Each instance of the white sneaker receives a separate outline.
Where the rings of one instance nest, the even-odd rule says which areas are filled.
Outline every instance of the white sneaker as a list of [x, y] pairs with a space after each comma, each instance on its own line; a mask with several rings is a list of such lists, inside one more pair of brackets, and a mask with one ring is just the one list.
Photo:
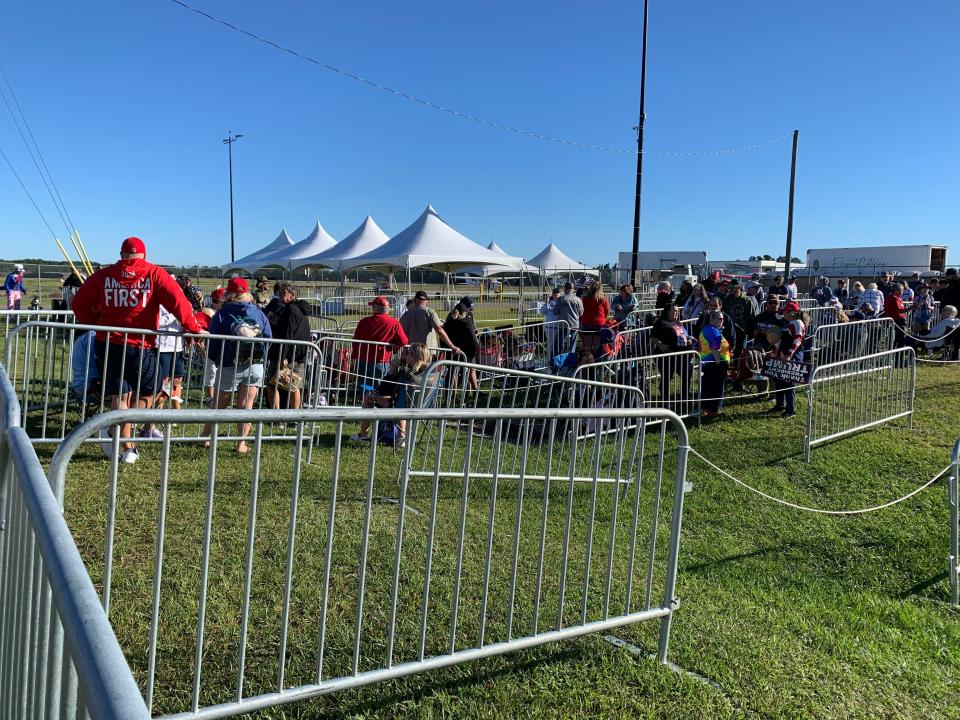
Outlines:
[[121, 461], [125, 464], [133, 464], [137, 462], [139, 456], [138, 451], [134, 448], [127, 448], [122, 452], [121, 457]]
[[98, 437], [106, 441], [98, 443], [101, 450], [106, 457], [111, 458], [113, 457], [113, 442], [112, 435], [109, 428], [103, 428], [98, 432]]
[[154, 427], [149, 429], [143, 428], [139, 434], [141, 438], [161, 439], [165, 436], [160, 430]]

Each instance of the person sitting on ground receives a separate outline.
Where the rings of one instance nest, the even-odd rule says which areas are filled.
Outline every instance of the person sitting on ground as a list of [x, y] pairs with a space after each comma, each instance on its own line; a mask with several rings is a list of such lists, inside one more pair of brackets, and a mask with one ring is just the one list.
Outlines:
[[[169, 273], [146, 260], [146, 246], [140, 238], [130, 237], [123, 241], [120, 250], [120, 260], [95, 272], [76, 292], [72, 307], [77, 324], [125, 328], [131, 332], [98, 331], [94, 343], [96, 362], [111, 409], [148, 408], [152, 406], [158, 378], [155, 336], [136, 331], [157, 331], [161, 304], [167, 307], [187, 331], [198, 334], [202, 329], [193, 317], [193, 309]], [[132, 439], [132, 428], [128, 422], [120, 427], [121, 461], [126, 464], [134, 464], [139, 456]], [[112, 455], [112, 443], [104, 442], [100, 447], [108, 456]], [[107, 438], [106, 428], [101, 436]]]
[[[628, 283], [621, 285], [611, 304], [611, 309], [614, 318], [621, 330], [629, 329], [627, 323], [633, 312], [637, 306], [633, 285]], [[660, 297], [658, 293], [658, 302]]]
[[305, 301], [298, 299], [298, 286], [290, 281], [281, 281], [279, 291], [280, 313], [271, 329], [273, 339], [295, 341], [299, 344], [270, 343], [268, 351], [268, 364], [267, 375], [269, 388], [268, 393], [272, 409], [280, 409], [281, 392], [286, 392], [287, 397], [286, 409], [299, 409], [301, 405], [301, 395], [302, 385], [305, 375], [308, 347], [302, 344], [310, 341], [310, 328], [308, 319], [309, 307]]
[[386, 373], [393, 353], [397, 352], [409, 341], [400, 321], [389, 314], [390, 306], [388, 299], [383, 296], [378, 296], [368, 303], [372, 314], [361, 319], [354, 330], [353, 339], [358, 341], [352, 345], [352, 359], [358, 376], [363, 383], [373, 384], [380, 381]]
[[[246, 280], [238, 277], [229, 280], [224, 305], [211, 319], [209, 329], [212, 335], [236, 336], [238, 341], [225, 341], [212, 337], [209, 342], [209, 355], [218, 365], [217, 399], [216, 407], [221, 409], [229, 407], [231, 399], [235, 395], [235, 408], [248, 410], [253, 408], [260, 389], [265, 382], [264, 351], [263, 344], [254, 339], [272, 337], [271, 327], [265, 313], [255, 305]], [[245, 440], [252, 425], [248, 422], [238, 424], [240, 439], [236, 447], [237, 453], [244, 454], [250, 451]], [[212, 427], [208, 424], [204, 429], [204, 434], [209, 435]]]
[[675, 295], [671, 283], [667, 281], [663, 281], [658, 284], [656, 295], [655, 306], [656, 309], [661, 309], [674, 302]]
[[403, 315], [399, 321], [407, 337], [411, 343], [422, 343], [433, 351], [440, 349], [440, 340], [452, 350], [454, 355], [460, 355], [460, 350], [450, 338], [445, 331], [438, 315], [433, 309], [428, 306], [428, 297], [425, 291], [420, 290], [415, 293], [413, 303]]
[[[431, 353], [428, 347], [422, 343], [414, 343], [399, 353], [391, 360], [386, 374], [375, 391], [371, 390], [363, 397], [362, 408], [380, 407], [385, 408], [392, 407], [396, 409], [410, 408], [413, 394], [419, 388], [423, 374], [430, 365]], [[365, 419], [361, 424], [358, 433], [350, 436], [350, 440], [356, 442], [368, 442], [370, 438], [368, 434], [371, 422]], [[399, 441], [395, 443], [395, 447], [404, 447], [406, 434], [406, 419], [401, 419], [396, 422], [399, 432]]]

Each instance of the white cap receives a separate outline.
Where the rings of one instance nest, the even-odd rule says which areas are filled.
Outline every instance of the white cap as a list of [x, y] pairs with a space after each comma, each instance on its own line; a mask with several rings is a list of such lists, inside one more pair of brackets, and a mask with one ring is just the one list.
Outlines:
[[14, 264], [14, 270], [22, 272], [24, 270], [24, 266], [22, 264], [16, 263], [18, 264]]

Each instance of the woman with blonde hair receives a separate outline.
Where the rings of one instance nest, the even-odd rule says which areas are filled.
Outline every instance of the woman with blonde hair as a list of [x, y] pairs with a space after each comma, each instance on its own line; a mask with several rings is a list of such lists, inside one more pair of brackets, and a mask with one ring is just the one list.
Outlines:
[[[387, 372], [376, 391], [369, 391], [360, 405], [365, 408], [379, 407], [383, 408], [392, 407], [397, 409], [410, 407], [413, 393], [419, 386], [423, 374], [429, 366], [432, 358], [429, 348], [423, 343], [414, 343], [394, 356]], [[363, 420], [358, 433], [350, 436], [350, 440], [356, 442], [369, 442], [370, 420]], [[406, 419], [397, 420], [399, 437], [395, 439], [395, 447], [403, 447], [405, 443], [406, 429]]]

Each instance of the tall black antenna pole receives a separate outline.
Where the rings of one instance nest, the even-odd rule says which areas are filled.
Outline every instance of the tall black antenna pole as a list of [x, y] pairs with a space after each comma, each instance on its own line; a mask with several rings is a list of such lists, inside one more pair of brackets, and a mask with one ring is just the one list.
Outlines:
[[234, 219], [233, 185], [232, 178], [232, 144], [242, 137], [242, 134], [233, 135], [232, 131], [228, 131], [228, 138], [222, 141], [228, 146], [228, 167], [229, 189], [230, 219], [230, 230], [231, 262], [235, 261]]
[[795, 129], [793, 136], [792, 156], [790, 178], [788, 210], [785, 261], [784, 277], [789, 279], [791, 266], [794, 203], [795, 181], [798, 140], [799, 131]]
[[644, 0], [642, 46], [642, 57], [639, 120], [637, 129], [637, 158], [636, 187], [632, 244], [629, 282], [633, 284], [636, 280], [637, 265], [638, 261], [642, 179], [643, 153], [643, 141], [645, 114], [645, 89], [648, 11], [648, 0]]

